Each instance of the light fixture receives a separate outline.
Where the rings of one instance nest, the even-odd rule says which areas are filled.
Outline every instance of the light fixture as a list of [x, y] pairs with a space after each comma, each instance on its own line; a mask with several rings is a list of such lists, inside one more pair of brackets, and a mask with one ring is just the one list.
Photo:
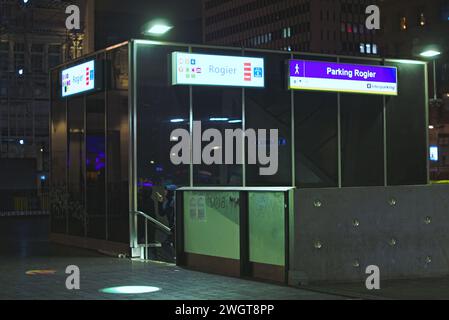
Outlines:
[[156, 25], [153, 26], [146, 32], [153, 35], [162, 35], [166, 33], [172, 29], [173, 28], [172, 26], [156, 24]]
[[222, 122], [229, 121], [229, 118], [217, 118], [213, 117], [213, 118], [208, 119], [213, 122]]
[[441, 54], [441, 52], [436, 50], [427, 50], [422, 52], [419, 54], [423, 57], [432, 58], [430, 57], [435, 57]]
[[228, 123], [232, 124], [241, 123], [242, 123], [242, 120], [229, 120]]
[[22, 139], [20, 139], [19, 142], [20, 145], [24, 145], [25, 141]]
[[19, 69], [18, 72], [19, 75], [23, 75], [24, 74], [24, 70], [23, 69]]
[[184, 122], [184, 119], [173, 119], [169, 121], [172, 123], [179, 123]]
[[429, 125], [429, 129], [432, 130], [435, 128], [433, 125]]
[[160, 288], [156, 287], [148, 286], [120, 286], [118, 287], [113, 287], [101, 289], [100, 292], [104, 293], [113, 294], [138, 294], [151, 293], [155, 292], [160, 291]]

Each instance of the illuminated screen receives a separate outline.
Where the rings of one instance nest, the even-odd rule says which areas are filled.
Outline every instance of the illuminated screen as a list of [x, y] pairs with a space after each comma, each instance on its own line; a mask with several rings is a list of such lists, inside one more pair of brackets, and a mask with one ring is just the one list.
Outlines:
[[310, 90], [321, 91], [342, 92], [385, 95], [398, 95], [397, 72], [397, 68], [393, 67], [373, 66], [316, 61], [294, 60], [290, 60], [289, 65], [289, 89], [298, 90]]
[[62, 97], [65, 97], [89, 91], [95, 89], [95, 61], [94, 60], [63, 70], [62, 71], [61, 80], [62, 78]]
[[265, 83], [264, 70], [264, 58], [259, 58], [239, 57], [214, 55], [196, 54], [172, 52], [172, 85], [197, 85], [220, 86], [253, 87], [263, 88]]
[[436, 162], [440, 161], [439, 160], [439, 148], [436, 146], [431, 146], [430, 149], [430, 160]]

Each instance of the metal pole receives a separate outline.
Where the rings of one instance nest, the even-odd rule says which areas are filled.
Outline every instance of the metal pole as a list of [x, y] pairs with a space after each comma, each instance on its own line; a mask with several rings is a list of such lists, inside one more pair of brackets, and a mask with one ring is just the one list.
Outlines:
[[386, 102], [386, 98], [387, 97], [383, 96], [383, 138], [384, 164], [384, 186], [387, 187], [388, 185], [388, 158], [387, 151], [388, 153], [387, 146], [387, 113]]
[[436, 59], [434, 59], [433, 62], [433, 77], [434, 93], [434, 100], [437, 100], [437, 84], [436, 67]]
[[[193, 143], [193, 129], [194, 121], [193, 100], [193, 88], [190, 84], [189, 89], [189, 118], [190, 140], [190, 155], [189, 176], [189, 186], [193, 188], [194, 182], [194, 172], [193, 158], [194, 160], [193, 151], [194, 150]], [[192, 47], [188, 47], [188, 52], [191, 53], [192, 51]]]
[[9, 158], [10, 154], [9, 155], [10, 149], [9, 151], [11, 135], [10, 128], [10, 120], [11, 116], [10, 111], [10, 100], [11, 82], [12, 80], [11, 73], [8, 73], [8, 78], [7, 76], [8, 81], [7, 90], [7, 127], [8, 125], [7, 132], [8, 132], [7, 137], [7, 158]]
[[[243, 157], [242, 161], [243, 165], [242, 168], [242, 186], [245, 187], [247, 186], [246, 171], [247, 162], [246, 145], [246, 133], [245, 135], [246, 129], [246, 92], [245, 88], [242, 88], [242, 132], [243, 130], [242, 139], [243, 139], [242, 144], [242, 157]], [[245, 54], [245, 49], [243, 49], [242, 52], [242, 56], [246, 55]]]
[[[296, 140], [295, 133], [295, 109], [294, 90], [290, 90], [290, 95], [291, 95], [290, 99], [291, 107], [291, 158], [292, 164], [291, 162], [292, 182], [292, 187], [296, 187], [296, 151], [295, 138]], [[294, 56], [292, 53], [290, 57], [290, 58], [294, 60]]]
[[145, 260], [148, 260], [148, 221], [149, 220], [145, 219], [145, 256]]
[[[338, 188], [342, 188], [342, 147], [341, 126], [341, 94], [337, 92], [337, 148], [338, 156], [337, 154], [338, 160]], [[337, 62], [340, 62], [340, 58], [337, 57]]]

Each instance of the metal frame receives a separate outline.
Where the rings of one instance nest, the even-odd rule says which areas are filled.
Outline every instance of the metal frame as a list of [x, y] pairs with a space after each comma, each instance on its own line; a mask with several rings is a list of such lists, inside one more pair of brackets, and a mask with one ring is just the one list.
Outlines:
[[[129, 236], [131, 249], [138, 248], [137, 229], [137, 218], [136, 211], [138, 210], [137, 195], [137, 107], [136, 81], [137, 67], [136, 63], [137, 49], [139, 45], [152, 45], [185, 47], [188, 52], [192, 52], [194, 48], [202, 48], [240, 51], [242, 55], [256, 53], [273, 53], [285, 55], [286, 59], [304, 55], [311, 57], [327, 57], [331, 59], [339, 61], [342, 59], [355, 59], [351, 56], [340, 56], [325, 54], [319, 54], [304, 52], [289, 52], [274, 50], [240, 48], [224, 46], [216, 46], [188, 44], [145, 40], [132, 40], [98, 51], [75, 60], [68, 63], [62, 64], [51, 69], [59, 69], [63, 66], [76, 64], [77, 61], [84, 61], [90, 57], [94, 57], [100, 54], [128, 44], [129, 82], [128, 92], [129, 124], [129, 162], [128, 166], [129, 174], [129, 209], [130, 213], [129, 220]], [[291, 143], [292, 147], [291, 180], [291, 186], [296, 187], [296, 180], [295, 151], [296, 147], [295, 130], [295, 92], [291, 90]], [[338, 109], [337, 113], [338, 139], [338, 187], [342, 188], [342, 177], [341, 104], [340, 100], [341, 94], [339, 92], [337, 100]], [[388, 187], [388, 177], [386, 135], [387, 125], [386, 100], [384, 96], [383, 114], [384, 152], [384, 185]], [[427, 72], [427, 66], [426, 62], [410, 60], [387, 59], [370, 57], [355, 57], [359, 60], [377, 62], [383, 64], [387, 62], [394, 62], [415, 63], [424, 65]], [[428, 133], [428, 78], [424, 75], [425, 80], [426, 100], [425, 104], [426, 110], [426, 123], [427, 151], [427, 182], [429, 182]], [[194, 116], [192, 86], [189, 86], [189, 118], [190, 130], [192, 133]], [[246, 109], [245, 98], [246, 90], [242, 87], [242, 126], [243, 132], [246, 128]], [[244, 152], [242, 186], [247, 188], [246, 177], [246, 152]], [[193, 172], [193, 162], [191, 160], [189, 176], [189, 181], [190, 187], [194, 187]], [[66, 118], [67, 116], [67, 99], [66, 100]], [[245, 143], [242, 148], [245, 149]], [[66, 228], [68, 229], [68, 220]], [[108, 227], [106, 224], [106, 232]]]
[[[241, 51], [242, 56], [246, 54], [257, 53], [273, 53], [282, 54], [288, 56], [287, 52], [274, 50], [256, 49], [240, 48], [221, 46], [198, 45], [155, 41], [149, 40], [130, 40], [130, 46], [131, 54], [133, 58], [130, 62], [130, 68], [132, 71], [130, 90], [132, 97], [130, 100], [132, 104], [131, 108], [132, 122], [133, 126], [130, 144], [134, 144], [137, 137], [135, 125], [136, 123], [136, 95], [135, 91], [136, 79], [136, 54], [138, 45], [184, 46], [188, 52], [193, 52], [193, 48], [205, 48], [212, 49]], [[337, 93], [337, 132], [338, 140], [337, 144], [338, 178], [338, 188], [343, 188], [342, 173], [342, 157], [341, 114], [341, 93]], [[296, 146], [295, 139], [295, 110], [294, 100], [295, 92], [291, 91], [291, 136], [292, 142], [291, 185], [296, 188], [296, 176], [295, 153]], [[131, 211], [137, 210], [137, 191], [136, 186], [137, 180], [137, 153], [136, 146], [132, 146], [130, 162], [132, 165], [130, 182], [133, 182], [132, 191], [132, 200], [130, 204]], [[383, 112], [383, 136], [384, 158], [384, 186], [388, 186], [387, 148], [386, 125], [386, 100], [384, 95]], [[351, 56], [344, 56], [298, 52], [290, 52], [289, 55], [291, 59], [299, 55], [305, 55], [315, 57], [328, 57], [334, 59], [338, 62], [342, 59], [355, 59]], [[419, 62], [411, 60], [400, 60], [366, 57], [357, 57], [357, 60], [362, 60], [376, 62], [382, 64], [386, 62], [400, 62], [419, 63], [426, 66], [426, 62]], [[192, 86], [189, 86], [189, 119], [190, 133], [192, 133], [194, 116]], [[246, 127], [246, 111], [245, 96], [246, 90], [242, 87], [242, 130], [245, 131]], [[245, 145], [243, 142], [243, 158], [242, 186], [247, 188], [246, 175], [246, 158]], [[194, 171], [193, 160], [190, 164], [189, 181], [190, 187], [194, 187]], [[130, 222], [135, 226], [130, 226], [130, 232], [137, 230], [137, 221], [131, 218]], [[137, 235], [131, 236], [131, 244], [135, 244], [134, 240]], [[192, 148], [190, 158], [193, 159]]]
[[184, 193], [189, 191], [204, 192], [224, 191], [231, 192], [239, 192], [239, 246], [240, 258], [239, 256], [240, 269], [239, 276], [243, 278], [250, 278], [254, 277], [253, 273], [252, 264], [250, 260], [250, 246], [249, 203], [249, 192], [263, 192], [270, 191], [284, 194], [284, 200], [284, 272], [283, 281], [287, 286], [289, 277], [291, 248], [290, 243], [293, 239], [291, 239], [291, 228], [294, 223], [290, 217], [290, 192], [294, 187], [225, 187], [203, 187], [195, 188], [190, 187], [188, 188], [182, 188], [176, 191], [176, 242], [176, 264], [179, 266], [189, 267], [186, 260], [185, 244], [184, 215]]

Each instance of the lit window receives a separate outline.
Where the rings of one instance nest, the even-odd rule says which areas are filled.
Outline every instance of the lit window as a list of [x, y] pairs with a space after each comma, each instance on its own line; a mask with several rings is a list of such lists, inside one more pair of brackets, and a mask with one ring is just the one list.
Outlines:
[[407, 19], [406, 17], [402, 17], [400, 21], [400, 24], [401, 30], [407, 30]]
[[365, 45], [366, 44], [362, 43], [360, 45], [360, 53], [365, 53]]
[[425, 19], [424, 13], [421, 13], [419, 17], [419, 25], [421, 26], [425, 26], [426, 22], [426, 17]]
[[378, 54], [378, 49], [377, 44], [373, 44], [372, 51], [373, 54]]
[[348, 33], [352, 33], [352, 25], [348, 23], [347, 26], [347, 31]]
[[366, 52], [367, 54], [371, 54], [371, 44], [366, 44]]

